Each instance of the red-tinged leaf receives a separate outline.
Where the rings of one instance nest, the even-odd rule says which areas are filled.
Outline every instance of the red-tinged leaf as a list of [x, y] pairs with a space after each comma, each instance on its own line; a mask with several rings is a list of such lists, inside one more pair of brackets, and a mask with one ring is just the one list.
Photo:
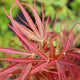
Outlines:
[[71, 31], [67, 39], [67, 40], [64, 51], [65, 52], [69, 50], [72, 44], [74, 39], [73, 35], [73, 31]]
[[45, 63], [43, 62], [35, 65], [33, 65], [32, 70], [39, 66], [39, 65]]
[[79, 66], [75, 64], [70, 62], [70, 61], [58, 59], [57, 62], [63, 65], [67, 66], [78, 67], [76, 68], [80, 69], [80, 66]]
[[80, 24], [80, 23], [75, 23], [71, 29], [69, 34], [67, 40], [64, 52], [68, 51], [70, 48], [73, 42], [73, 38], [74, 40], [73, 35], [73, 31], [74, 27], [78, 24]]
[[17, 70], [16, 70], [10, 73], [12, 74], [16, 74], [17, 72], [17, 74], [22, 72], [23, 71], [19, 69]]
[[50, 37], [50, 58], [55, 58], [55, 48], [54, 48], [52, 39]]
[[8, 66], [2, 70], [0, 72], [0, 76], [3, 75], [5, 75], [14, 71], [17, 69], [18, 69], [24, 64], [20, 63], [14, 63]]
[[27, 52], [31, 53], [31, 51], [27, 45], [25, 45], [25, 44], [19, 36], [17, 35], [18, 38], [21, 44], [22, 44], [26, 51], [29, 51]]
[[61, 20], [60, 28], [61, 32], [63, 32], [62, 28], [62, 24], [65, 23], [63, 22], [68, 20], [63, 20], [62, 22]]
[[36, 12], [36, 0], [34, 0], [34, 8]]
[[46, 20], [44, 28], [44, 36], [46, 36], [48, 31], [48, 24], [50, 16], [51, 15], [49, 15]]
[[77, 59], [75, 58], [80, 59], [80, 53], [74, 52], [67, 52], [66, 55], [74, 57], [75, 59]]
[[[62, 37], [60, 37], [58, 42], [56, 46], [56, 52], [58, 55], [58, 52], [61, 47], [61, 44], [60, 46], [62, 39]], [[61, 54], [61, 53], [60, 52], [60, 54]]]
[[57, 61], [57, 66], [59, 74], [59, 80], [67, 80], [67, 77], [64, 70], [61, 65], [61, 63], [60, 65]]
[[62, 30], [61, 34], [60, 32], [61, 37], [62, 41], [61, 39], [63, 46], [64, 49], [66, 45], [66, 39], [67, 35], [66, 37], [67, 31]]
[[16, 54], [27, 55], [31, 55], [31, 53], [29, 53], [15, 49], [11, 48], [8, 48], [0, 47], [0, 52], [3, 52], [12, 54]]
[[39, 38], [39, 35], [37, 31], [37, 29], [34, 24], [31, 18], [27, 12], [22, 6], [21, 3], [20, 4], [18, 0], [16, 0], [16, 2], [20, 8], [26, 20], [30, 26], [30, 27], [35, 33]]
[[44, 69], [45, 72], [48, 72], [52, 74], [58, 74], [58, 72], [53, 70], [50, 70]]
[[33, 67], [29, 75], [31, 75], [40, 71], [41, 70], [42, 70], [47, 66], [48, 62], [44, 62], [46, 63], [41, 63], [37, 65], [39, 66], [33, 66], [34, 68]]
[[74, 40], [73, 45], [74, 46], [76, 46], [77, 41], [80, 37], [80, 32]]
[[73, 52], [77, 52], [80, 51], [80, 48], [76, 48], [74, 47], [69, 50], [72, 50]]
[[17, 14], [17, 15], [22, 22], [28, 26], [30, 25], [25, 21]]
[[44, 12], [42, 3], [41, 1], [41, 5], [42, 13], [42, 23], [44, 23]]
[[54, 31], [54, 28], [56, 24], [57, 18], [57, 13], [56, 16], [53, 26], [52, 24], [52, 28], [53, 27], [52, 31]]
[[79, 73], [80, 69], [79, 68], [78, 75], [80, 80], [80, 71]]
[[25, 64], [25, 66], [23, 68], [22, 72], [21, 72], [19, 80], [24, 80], [28, 75], [31, 69], [32, 65], [30, 62], [29, 64]]
[[69, 71], [71, 75], [71, 80], [76, 80], [75, 77], [75, 76], [74, 72], [73, 67], [69, 67]]
[[22, 42], [24, 42], [24, 45], [28, 46], [29, 49], [34, 52], [42, 58], [44, 59], [48, 59], [48, 57], [42, 52], [31, 43], [26, 39], [24, 39], [26, 38], [21, 35], [23, 34], [18, 33], [15, 29], [10, 26], [10, 28], [12, 28], [18, 36], [19, 37], [21, 38]]
[[6, 56], [10, 58], [14, 58], [8, 54], [3, 54]]
[[[30, 54], [31, 52], [31, 51], [27, 45], [26, 46], [23, 40], [22, 42], [22, 39], [17, 35], [18, 38], [20, 42], [23, 46], [23, 48], [29, 52]], [[19, 33], [17, 30], [16, 33]], [[11, 28], [10, 24], [9, 27]], [[15, 30], [15, 29], [14, 28], [14, 30]]]
[[33, 58], [0, 58], [0, 60], [4, 60], [8, 61], [15, 62], [27, 63], [40, 62], [45, 62], [45, 60]]
[[53, 41], [57, 39], [57, 37], [61, 34], [53, 32], [48, 32], [46, 38], [45, 39], [47, 39], [49, 37], [55, 36], [52, 38], [52, 42]]
[[61, 39], [63, 46], [64, 49], [66, 45], [65, 35], [63, 33]]
[[55, 36], [59, 35], [59, 33], [53, 32], [48, 32], [47, 37]]
[[[59, 69], [59, 67], [57, 68], [58, 69], [58, 78], [59, 80], [62, 80], [62, 76], [61, 76], [61, 70]], [[57, 65], [58, 66], [58, 65]]]
[[53, 37], [54, 36], [52, 39], [52, 41], [56, 40], [60, 35], [60, 33], [56, 34], [54, 33]]
[[71, 22], [75, 21], [74, 18], [72, 21], [71, 19], [65, 27], [64, 27], [63, 31], [65, 31], [65, 30], [69, 25]]

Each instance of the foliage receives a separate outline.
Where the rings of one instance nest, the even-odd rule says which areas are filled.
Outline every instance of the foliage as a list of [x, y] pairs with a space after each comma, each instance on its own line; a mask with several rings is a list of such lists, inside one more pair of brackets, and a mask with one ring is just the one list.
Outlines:
[[[44, 13], [45, 11], [44, 15], [45, 19], [47, 18], [50, 13], [50, 17], [51, 21], [54, 21], [51, 23], [54, 23], [55, 19], [55, 15], [58, 14], [57, 17], [57, 22], [54, 30], [57, 32], [60, 32], [60, 29], [57, 27], [60, 26], [60, 21], [66, 19], [64, 20], [68, 20], [64, 23], [66, 24], [71, 20], [75, 20], [72, 22], [71, 23], [68, 28], [71, 28], [73, 24], [74, 25], [76, 22], [80, 22], [79, 15], [77, 15], [76, 17], [75, 13], [77, 13], [79, 14], [79, 9], [78, 12], [76, 12], [78, 11], [76, 10], [80, 8], [78, 7], [80, 3], [79, 0], [75, 0], [69, 3], [71, 8], [72, 9], [69, 8], [67, 4], [68, 4], [69, 1], [67, 0], [48, 0], [50, 1], [46, 0], [36, 0], [37, 4], [36, 5], [36, 9], [40, 17], [41, 17], [41, 8], [39, 7], [41, 7], [40, 3], [42, 2], [44, 7]], [[33, 0], [20, 0], [20, 2], [25, 2], [33, 7], [34, 7], [33, 2], [35, 1]], [[32, 15], [33, 15], [32, 11], [27, 7], [25, 5], [23, 6], [27, 9], [25, 10], [29, 10], [27, 11]], [[74, 32], [75, 32], [79, 33], [79, 29], [77, 24], [74, 30]], [[48, 23], [49, 29], [51, 29], [51, 25], [49, 24]], [[78, 41], [77, 45], [79, 45], [80, 43], [80, 41]], [[73, 6], [76, 4], [78, 6]], [[75, 7], [75, 11], [74, 9]]]
[[[41, 20], [37, 13], [35, 5], [35, 0], [34, 3], [34, 7], [33, 9], [30, 5], [23, 3], [21, 3], [17, 0], [16, 1], [17, 5], [19, 6], [27, 22], [26, 22], [22, 20], [29, 28], [26, 27], [15, 20], [12, 16], [11, 11], [9, 16], [3, 6], [3, 9], [6, 14], [11, 21], [12, 22], [12, 26], [9, 25], [10, 28], [16, 33], [19, 40], [23, 46], [24, 47], [19, 46], [24, 50], [19, 50], [11, 48], [8, 48], [0, 47], [0, 51], [6, 53], [7, 58], [0, 58], [0, 60], [7, 61], [8, 65], [7, 67], [3, 69], [1, 67], [0, 75], [0, 79], [7, 80], [9, 79], [14, 80], [35, 80], [56, 80], [79, 80], [80, 78], [80, 65], [78, 65], [78, 61], [80, 60], [80, 52], [79, 54], [80, 49], [79, 48], [75, 48], [74, 46], [76, 42], [80, 35], [80, 34], [77, 36], [75, 36], [75, 34], [73, 31], [74, 27], [79, 23], [74, 24], [72, 28], [67, 30], [68, 25], [66, 25], [63, 23], [65, 20], [60, 23], [65, 25], [64, 29], [62, 29], [62, 24], [60, 27], [61, 32], [57, 33], [58, 32], [54, 32], [54, 28], [56, 23], [56, 19], [55, 18], [55, 23], [51, 26], [53, 26], [52, 31], [49, 31], [48, 26], [49, 19], [50, 15], [48, 17], [44, 22], [44, 18], [43, 7], [42, 8], [42, 22]], [[29, 7], [32, 11], [35, 19], [35, 23], [34, 24], [31, 18], [27, 12], [23, 7], [22, 5], [25, 5]], [[23, 57], [13, 57], [8, 54], [15, 54], [26, 55]], [[54, 47], [54, 41], [57, 41], [57, 43]], [[18, 17], [21, 19], [21, 18], [19, 15]], [[16, 76], [16, 78], [13, 77]], [[71, 20], [69, 23], [70, 24]], [[22, 51], [25, 50], [27, 51]]]
[[[62, 20], [65, 19], [70, 20], [71, 19], [75, 19], [79, 21], [79, 20], [75, 18], [78, 18], [80, 16], [79, 13], [80, 9], [79, 5], [80, 7], [80, 1], [78, 0], [48, 0], [50, 1], [46, 0], [36, 0], [38, 4], [37, 3], [36, 8], [37, 10], [39, 15], [41, 15], [40, 1], [41, 3], [42, 1], [44, 8], [45, 13], [44, 16], [47, 17], [48, 17], [49, 14], [51, 14], [51, 17], [49, 17], [53, 20], [54, 20], [55, 14], [58, 13], [58, 17], [57, 18]], [[34, 6], [33, 3], [34, 0], [20, 0], [21, 2], [25, 2], [32, 6], [33, 7]], [[26, 9], [30, 9], [28, 8], [26, 7]], [[76, 15], [77, 13], [77, 17]], [[68, 6], [68, 4], [69, 4], [69, 5]], [[75, 6], [74, 7], [74, 5], [75, 5]], [[69, 8], [69, 6], [70, 6], [70, 7]]]
[[[67, 10], [69, 10], [66, 5], [67, 4], [67, 0], [51, 0], [47, 1], [49, 0], [44, 1], [46, 0], [43, 0], [39, 1], [41, 0], [36, 0], [38, 4], [36, 4], [36, 8], [38, 12], [39, 15], [41, 15], [41, 13], [40, 2], [42, 2], [44, 6], [44, 10], [45, 12], [44, 16], [47, 18], [49, 14], [51, 14], [50, 18], [53, 20], [55, 16], [56, 13], [59, 12], [58, 17], [59, 19], [63, 19], [68, 17], [68, 16], [69, 11]], [[33, 7], [34, 6], [33, 3], [34, 0], [21, 0], [21, 2], [25, 2], [32, 6]], [[28, 9], [27, 6], [26, 8]], [[62, 17], [62, 15], [63, 15], [63, 16]]]

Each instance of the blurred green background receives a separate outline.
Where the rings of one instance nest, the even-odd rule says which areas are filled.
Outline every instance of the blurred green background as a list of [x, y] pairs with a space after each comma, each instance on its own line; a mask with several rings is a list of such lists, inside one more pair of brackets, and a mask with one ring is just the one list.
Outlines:
[[[44, 9], [44, 13], [45, 19], [47, 18], [50, 13], [50, 19], [52, 22], [53, 24], [55, 19], [56, 13], [58, 13], [57, 17], [57, 21], [58, 23], [56, 25], [55, 30], [56, 32], [60, 32], [59, 25], [60, 27], [60, 21], [64, 20], [68, 20], [64, 23], [67, 24], [70, 20], [75, 19], [75, 21], [74, 21], [70, 24], [68, 28], [71, 28], [73, 25], [74, 24], [77, 22], [80, 22], [80, 0], [40, 0], [36, 0], [36, 8], [39, 15], [41, 18], [41, 3], [40, 5], [41, 1], [42, 1], [42, 2]], [[15, 3], [15, 0], [0, 0], [0, 47], [8, 47], [15, 48], [19, 49], [19, 47], [17, 47], [14, 43], [14, 42], [18, 44], [20, 44], [16, 36], [12, 30], [10, 28], [9, 30], [8, 24], [10, 24], [10, 21], [5, 14], [2, 8], [3, 5], [9, 15], [10, 12], [10, 10], [11, 6]], [[23, 18], [25, 17], [22, 17], [21, 11], [20, 11], [18, 6], [15, 6], [12, 12], [13, 16], [15, 19], [20, 21], [16, 15], [17, 13]], [[33, 8], [34, 6], [34, 0], [19, 0], [20, 2], [24, 2], [30, 4]], [[32, 12], [29, 7], [25, 6], [24, 6], [29, 13], [33, 20], [34, 20], [34, 18]], [[76, 34], [78, 34], [80, 29], [78, 27], [80, 26], [78, 25], [76, 26], [74, 32], [75, 30]], [[0, 53], [0, 57], [2, 57], [5, 55], [1, 54]], [[51, 25], [49, 23], [49, 29], [51, 29]], [[80, 44], [79, 39], [77, 44], [80, 45], [79, 42]], [[17, 55], [16, 56], [17, 58]]]

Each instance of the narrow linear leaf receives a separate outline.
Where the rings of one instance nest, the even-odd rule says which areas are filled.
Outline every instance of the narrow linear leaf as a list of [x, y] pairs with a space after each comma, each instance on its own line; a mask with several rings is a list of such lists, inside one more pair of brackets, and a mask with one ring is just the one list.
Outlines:
[[76, 67], [77, 67], [79, 70], [80, 66], [76, 65], [77, 64], [72, 63], [69, 61], [65, 60], [61, 60], [59, 59], [58, 61], [60, 64], [69, 66]]
[[80, 53], [74, 52], [68, 52], [65, 54], [73, 57], [76, 59], [76, 58], [79, 59], [80, 59]]
[[49, 15], [46, 20], [44, 28], [44, 36], [46, 36], [48, 32], [48, 24], [50, 16], [51, 15]]
[[75, 23], [71, 29], [69, 34], [67, 40], [64, 52], [65, 52], [69, 50], [73, 42], [74, 38], [73, 35], [74, 37], [73, 31], [74, 27], [78, 24], [80, 24], [80, 23]]
[[72, 67], [69, 67], [69, 71], [71, 75], [71, 79], [74, 80], [76, 80], [75, 77], [74, 71]]
[[42, 3], [41, 1], [41, 5], [42, 13], [42, 23], [44, 23], [44, 12]]
[[73, 36], [73, 32], [71, 32], [68, 37], [67, 40], [65, 48], [65, 51], [64, 52], [68, 51], [70, 48], [73, 42], [73, 38], [74, 40]]
[[40, 62], [45, 62], [45, 60], [38, 59], [34, 58], [0, 58], [0, 60], [4, 60], [8, 61], [15, 62], [27, 63]]
[[27, 55], [31, 55], [31, 53], [29, 53], [15, 49], [11, 48], [8, 48], [0, 47], [0, 51], [3, 52], [12, 54], [16, 54]]
[[44, 62], [46, 63], [41, 63], [37, 66], [32, 69], [29, 75], [31, 75], [37, 72], [38, 72], [43, 69], [47, 66], [48, 62]]
[[31, 63], [27, 63], [29, 64], [25, 64], [25, 66], [24, 66], [22, 71], [20, 75], [20, 79], [18, 80], [24, 80], [28, 75], [31, 69], [32, 65]]
[[14, 63], [8, 66], [2, 70], [0, 72], [0, 76], [6, 74], [10, 73], [16, 70], [17, 69], [18, 69], [24, 64], [20, 63]]
[[[61, 63], [60, 65], [57, 61], [57, 65], [59, 74], [59, 80], [61, 80], [62, 77], [62, 80], [67, 80], [67, 77], [64, 70], [61, 65]], [[63, 77], [64, 77], [64, 78], [63, 79]]]

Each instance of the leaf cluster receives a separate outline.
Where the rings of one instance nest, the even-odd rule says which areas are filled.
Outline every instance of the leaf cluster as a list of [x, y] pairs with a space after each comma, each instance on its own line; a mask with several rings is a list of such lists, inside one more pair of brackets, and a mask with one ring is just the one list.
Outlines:
[[[71, 20], [67, 25], [63, 22], [67, 20], [65, 20], [61, 21], [61, 24], [59, 28], [60, 28], [61, 32], [58, 32], [58, 33], [54, 31], [54, 28], [56, 24], [56, 18], [54, 24], [52, 24], [52, 30], [50, 30], [49, 31], [48, 26], [50, 15], [48, 16], [46, 20], [44, 20], [44, 17], [43, 6], [41, 2], [42, 14], [42, 21], [40, 18], [37, 13], [36, 8], [36, 1], [34, 0], [34, 8], [30, 6], [31, 5], [25, 3], [21, 3], [17, 0], [16, 0], [16, 4], [14, 4], [11, 9], [10, 12], [10, 16], [6, 11], [4, 7], [3, 8], [3, 9], [8, 18], [11, 20], [12, 24], [12, 27], [10, 24], [9, 26], [16, 34], [18, 38], [22, 45], [22, 46], [17, 45], [23, 50], [21, 50], [10, 48], [0, 47], [0, 52], [4, 52], [7, 57], [8, 58], [0, 58], [0, 60], [7, 61], [8, 66], [7, 67], [3, 69], [1, 67], [0, 74], [0, 79], [7, 80], [9, 79], [14, 80], [50, 80], [79, 80], [80, 78], [80, 65], [78, 65], [78, 63], [80, 59], [80, 49], [74, 47], [80, 35], [79, 33], [77, 36], [75, 36], [75, 34], [73, 31], [75, 26], [80, 23], [78, 23], [74, 24], [72, 28], [67, 30], [67, 28], [69, 25], [73, 20]], [[20, 8], [26, 20], [25, 22], [18, 14], [18, 16], [29, 28], [26, 27], [18, 22], [12, 17], [12, 12], [11, 14], [13, 7], [17, 4]], [[31, 9], [33, 13], [35, 20], [35, 24], [27, 12], [22, 5], [25, 5]], [[11, 54], [17, 54], [24, 55], [24, 57], [13, 57], [9, 55]], [[54, 43], [56, 40], [57, 42], [57, 44], [55, 46]], [[62, 25], [63, 23], [65, 27], [63, 28], [62, 29]], [[15, 78], [13, 77], [16, 76]], [[57, 19], [57, 16], [56, 17]]]

